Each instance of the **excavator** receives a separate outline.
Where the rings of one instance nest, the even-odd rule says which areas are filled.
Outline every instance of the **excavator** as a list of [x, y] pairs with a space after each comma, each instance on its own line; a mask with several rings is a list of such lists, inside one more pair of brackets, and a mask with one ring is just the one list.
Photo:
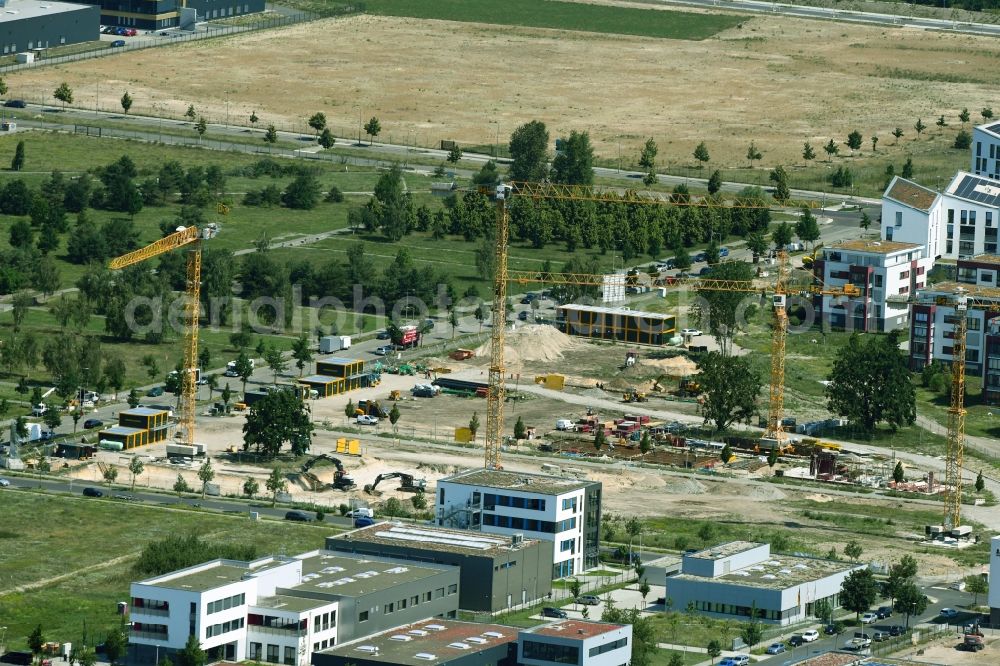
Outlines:
[[336, 469], [332, 486], [335, 489], [346, 491], [350, 490], [356, 487], [356, 483], [346, 472], [340, 460], [326, 454], [322, 454], [309, 459], [301, 468], [300, 474], [310, 481], [313, 488], [320, 484], [316, 476], [310, 473], [310, 469], [321, 460], [325, 460], [333, 463]]
[[369, 494], [376, 495], [381, 495], [376, 490], [377, 485], [382, 481], [397, 478], [401, 480], [400, 490], [410, 492], [423, 493], [426, 489], [426, 481], [423, 479], [415, 479], [413, 475], [401, 472], [390, 472], [378, 475], [372, 483], [365, 486], [364, 491]]

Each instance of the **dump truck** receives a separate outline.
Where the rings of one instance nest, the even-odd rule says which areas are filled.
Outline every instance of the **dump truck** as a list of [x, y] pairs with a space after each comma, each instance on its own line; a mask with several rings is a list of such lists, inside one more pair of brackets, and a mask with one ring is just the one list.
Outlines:
[[359, 400], [356, 407], [355, 414], [359, 416], [364, 415], [373, 416], [381, 418], [389, 418], [389, 411], [384, 408], [379, 401], [373, 400]]

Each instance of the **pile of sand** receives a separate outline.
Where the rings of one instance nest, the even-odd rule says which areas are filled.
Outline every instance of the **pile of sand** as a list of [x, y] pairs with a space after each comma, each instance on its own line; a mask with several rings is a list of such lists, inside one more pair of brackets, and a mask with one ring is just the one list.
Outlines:
[[704, 494], [707, 489], [705, 485], [694, 479], [677, 478], [673, 478], [667, 480], [662, 491], [669, 494]]
[[[581, 343], [552, 327], [545, 325], [524, 325], [505, 333], [504, 357], [505, 365], [510, 368], [529, 362], [550, 362], [563, 358], [564, 353], [581, 345]], [[477, 358], [490, 359], [490, 343], [487, 342], [475, 350]]]
[[679, 356], [660, 359], [640, 359], [640, 365], [654, 367], [659, 369], [665, 374], [678, 377], [683, 377], [695, 374], [699, 372], [696, 364], [687, 357]]

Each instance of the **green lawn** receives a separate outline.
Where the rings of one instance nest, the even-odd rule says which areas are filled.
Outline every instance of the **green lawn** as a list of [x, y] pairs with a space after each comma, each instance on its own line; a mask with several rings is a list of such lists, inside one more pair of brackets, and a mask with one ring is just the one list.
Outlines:
[[[91, 634], [100, 636], [121, 620], [116, 614], [116, 602], [129, 599], [130, 567], [144, 544], [171, 534], [198, 533], [203, 539], [256, 544], [260, 555], [283, 552], [291, 554], [321, 547], [328, 529], [275, 521], [250, 522], [247, 518], [205, 512], [167, 509], [112, 501], [4, 490], [4, 518], [0, 536], [0, 616], [7, 627], [8, 649], [25, 649], [28, 632], [40, 623], [47, 641], [74, 642], [80, 639], [84, 618]], [[13, 586], [40, 582], [66, 574], [66, 579], [24, 592], [10, 592]], [[121, 562], [106, 564], [120, 557]]]

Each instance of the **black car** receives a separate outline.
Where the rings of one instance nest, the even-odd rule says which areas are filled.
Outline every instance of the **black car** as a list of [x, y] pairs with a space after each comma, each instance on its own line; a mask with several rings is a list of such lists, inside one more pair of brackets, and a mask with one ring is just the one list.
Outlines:
[[525, 310], [518, 313], [518, 319], [522, 321], [527, 321], [529, 316], [529, 312]]
[[797, 647], [803, 645], [805, 641], [804, 640], [802, 634], [795, 634], [788, 640], [788, 644], [793, 647]]
[[391, 335], [389, 331], [385, 330], [379, 331], [376, 335], [376, 339], [381, 340], [386, 340], [391, 339]]
[[87, 419], [83, 425], [84, 429], [90, 429], [103, 427], [104, 424], [102, 420], [98, 419]]
[[550, 607], [544, 607], [542, 610], [542, 616], [545, 617], [567, 619], [569, 615], [563, 610], [558, 608]]
[[91, 497], [96, 497], [98, 498], [103, 497], [104, 493], [100, 490], [92, 487], [85, 487], [82, 492], [84, 496]]
[[901, 636], [905, 633], [905, 627], [898, 625], [894, 625], [889, 627], [888, 628], [888, 632], [892, 637]]
[[12, 100], [7, 100], [4, 104], [5, 107], [16, 108], [26, 108], [26, 103], [24, 100], [16, 99], [10, 99]]
[[837, 626], [833, 624], [829, 624], [824, 627], [823, 633], [827, 635], [833, 635], [837, 633]]
[[288, 511], [285, 515], [285, 520], [301, 522], [311, 522], [311, 517], [304, 512], [300, 511]]
[[883, 619], [891, 617], [892, 613], [891, 607], [886, 606], [882, 606], [877, 609], [876, 613], [879, 619]]

